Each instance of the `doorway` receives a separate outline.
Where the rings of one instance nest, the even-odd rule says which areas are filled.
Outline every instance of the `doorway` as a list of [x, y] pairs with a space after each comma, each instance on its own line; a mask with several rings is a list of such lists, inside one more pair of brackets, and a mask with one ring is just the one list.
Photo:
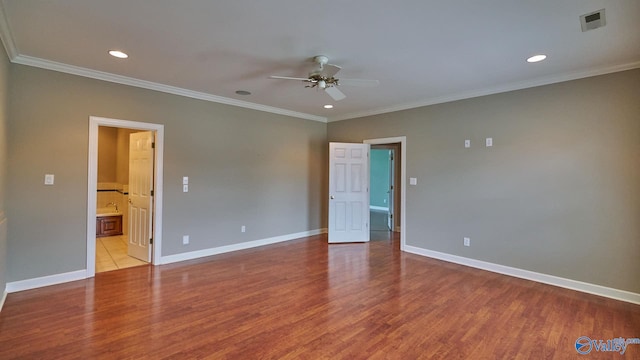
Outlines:
[[385, 145], [372, 145], [370, 153], [370, 213], [371, 223], [370, 227], [372, 231], [394, 231], [394, 212], [396, 214], [394, 201], [396, 188], [395, 183], [395, 165], [396, 151], [395, 146]]
[[[96, 216], [97, 209], [115, 201], [105, 202], [103, 197], [99, 200], [103, 201], [99, 203], [97, 197], [98, 183], [98, 161], [99, 151], [98, 140], [100, 127], [106, 127], [119, 129], [129, 129], [133, 132], [147, 131], [154, 134], [155, 152], [152, 161], [153, 182], [152, 186], [153, 192], [153, 197], [149, 228], [152, 235], [149, 239], [150, 262], [155, 265], [160, 264], [161, 260], [162, 228], [162, 187], [164, 126], [159, 124], [143, 123], [124, 120], [90, 117], [89, 136], [89, 156], [87, 210], [87, 267], [86, 271], [87, 277], [94, 277], [96, 268], [96, 253], [101, 250], [97, 247], [96, 238], [99, 220]], [[121, 242], [118, 246], [122, 247], [122, 239], [112, 239]], [[115, 203], [105, 207], [113, 206], [115, 211]], [[125, 202], [124, 207], [128, 206]]]
[[400, 249], [404, 250], [406, 242], [406, 210], [405, 192], [406, 174], [406, 136], [399, 137], [372, 139], [364, 140], [364, 143], [371, 145], [370, 186], [371, 190], [370, 225], [370, 237], [372, 241], [379, 240], [390, 240], [394, 238], [400, 233]]

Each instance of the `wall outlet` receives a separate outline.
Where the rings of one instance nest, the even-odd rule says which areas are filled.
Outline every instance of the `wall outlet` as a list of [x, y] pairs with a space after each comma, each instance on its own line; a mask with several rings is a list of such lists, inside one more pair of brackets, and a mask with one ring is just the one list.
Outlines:
[[464, 141], [464, 144], [465, 148], [470, 148], [471, 144], [471, 140], [468, 140], [468, 139]]
[[246, 232], [246, 228], [243, 224], [243, 226], [241, 226], [241, 231], [242, 233]]
[[44, 184], [47, 185], [53, 185], [54, 183], [54, 175], [52, 174], [45, 174]]
[[188, 245], [190, 241], [190, 236], [188, 235], [183, 235], [182, 240], [183, 245]]
[[493, 145], [493, 143], [492, 138], [486, 138], [486, 147], [492, 147]]
[[469, 247], [470, 245], [470, 238], [468, 237], [464, 237], [463, 243], [465, 244], [463, 245]]

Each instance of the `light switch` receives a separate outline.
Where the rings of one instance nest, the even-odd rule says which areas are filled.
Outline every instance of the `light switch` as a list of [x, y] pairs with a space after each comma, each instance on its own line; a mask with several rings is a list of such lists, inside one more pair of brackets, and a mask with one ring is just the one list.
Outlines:
[[469, 140], [465, 140], [464, 144], [465, 148], [470, 148], [471, 145], [471, 141]]
[[411, 177], [410, 180], [410, 185], [417, 185], [417, 178]]
[[182, 182], [183, 185], [187, 185], [189, 182], [189, 178], [186, 176], [184, 176]]
[[486, 138], [486, 147], [492, 147], [493, 143], [492, 142], [492, 138]]
[[183, 187], [183, 192], [185, 192], [185, 193], [189, 191], [188, 187], [190, 186], [188, 184], [184, 184]]
[[47, 174], [45, 175], [44, 184], [47, 185], [53, 185], [54, 183], [54, 175], [52, 174]]

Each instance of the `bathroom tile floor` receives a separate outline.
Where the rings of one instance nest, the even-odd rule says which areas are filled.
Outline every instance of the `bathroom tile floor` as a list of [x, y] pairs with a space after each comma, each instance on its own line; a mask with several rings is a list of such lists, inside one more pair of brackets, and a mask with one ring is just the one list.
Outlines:
[[120, 236], [102, 237], [96, 239], [96, 273], [109, 271], [149, 264], [133, 257], [128, 256], [127, 251], [127, 242], [128, 240], [126, 235], [122, 235]]

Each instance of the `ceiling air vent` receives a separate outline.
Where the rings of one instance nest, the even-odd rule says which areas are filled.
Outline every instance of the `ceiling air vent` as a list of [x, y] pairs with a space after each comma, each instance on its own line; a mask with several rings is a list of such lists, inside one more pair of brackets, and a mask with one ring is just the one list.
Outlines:
[[596, 29], [602, 27], [606, 25], [605, 13], [605, 9], [601, 9], [594, 12], [588, 13], [580, 16], [581, 27], [583, 32], [590, 30]]

